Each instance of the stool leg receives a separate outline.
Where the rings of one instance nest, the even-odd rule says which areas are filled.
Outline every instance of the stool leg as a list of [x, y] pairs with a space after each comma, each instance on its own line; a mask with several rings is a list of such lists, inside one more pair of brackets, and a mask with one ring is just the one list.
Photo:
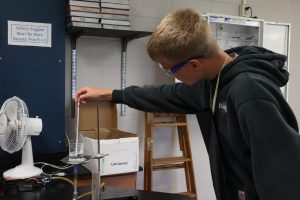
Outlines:
[[153, 146], [153, 128], [151, 124], [152, 122], [153, 117], [152, 113], [145, 113], [145, 130], [144, 157], [144, 190], [149, 191], [153, 190], [152, 189], [152, 164], [153, 154], [152, 150]]

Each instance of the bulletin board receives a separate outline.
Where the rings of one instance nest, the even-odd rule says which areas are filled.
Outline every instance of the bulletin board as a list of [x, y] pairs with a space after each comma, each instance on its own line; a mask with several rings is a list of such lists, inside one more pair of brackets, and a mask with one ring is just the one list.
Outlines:
[[[0, 105], [2, 105], [6, 99], [16, 96], [22, 99], [26, 104], [28, 108], [30, 117], [39, 116], [43, 122], [43, 129], [40, 136], [32, 136], [33, 152], [48, 152], [63, 151], [65, 147], [64, 141], [65, 125], [65, 36], [64, 13], [65, 0], [28, 0], [24, 1], [14, 0], [0, 0], [0, 26], [1, 30], [0, 35]], [[18, 34], [29, 34], [40, 34], [39, 31], [30, 28], [35, 27], [39, 27], [40, 24], [43, 29], [45, 24], [46, 30], [45, 35], [39, 35], [20, 45], [13, 42], [9, 36], [13, 36], [20, 27], [29, 27], [28, 31], [19, 32]], [[24, 24], [11, 32], [9, 24]], [[37, 44], [35, 40], [40, 40], [49, 39], [50, 36], [51, 41], [47, 40], [46, 44]], [[6, 155], [6, 152], [0, 150], [0, 155]], [[23, 38], [20, 36], [19, 41]]]

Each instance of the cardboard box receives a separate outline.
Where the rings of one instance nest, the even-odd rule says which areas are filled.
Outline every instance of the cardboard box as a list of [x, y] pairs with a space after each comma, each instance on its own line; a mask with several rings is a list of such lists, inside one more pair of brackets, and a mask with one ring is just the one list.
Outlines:
[[[109, 175], [126, 173], [138, 171], [139, 165], [139, 140], [136, 134], [126, 132], [116, 129], [117, 123], [117, 114], [116, 105], [110, 101], [101, 101], [98, 105], [99, 110], [98, 115], [99, 113], [100, 141], [100, 154], [107, 154], [109, 155], [100, 160], [100, 175]], [[84, 137], [84, 155], [95, 155], [98, 153], [97, 126], [97, 103], [89, 103], [84, 105], [80, 109], [79, 128], [80, 132]], [[91, 171], [98, 170], [98, 160], [94, 159], [83, 165]]]
[[[134, 172], [138, 171], [139, 163], [139, 142], [138, 137], [134, 134], [126, 132], [121, 131], [116, 129], [110, 129], [100, 128], [100, 154], [109, 154], [100, 160], [100, 175], [108, 175], [125, 173]], [[98, 146], [97, 135], [96, 131], [85, 131], [81, 132], [84, 136], [84, 154], [89, 155], [96, 155], [98, 152]], [[88, 169], [92, 171], [94, 170], [98, 170], [98, 159], [94, 159], [83, 165]]]
[[[111, 101], [99, 101], [98, 108], [99, 117], [98, 115], [99, 123], [99, 127], [102, 128], [117, 128], [117, 111], [116, 104]], [[96, 130], [97, 128], [97, 103], [95, 102], [89, 102], [89, 103], [81, 105], [80, 107], [79, 126], [79, 130]]]

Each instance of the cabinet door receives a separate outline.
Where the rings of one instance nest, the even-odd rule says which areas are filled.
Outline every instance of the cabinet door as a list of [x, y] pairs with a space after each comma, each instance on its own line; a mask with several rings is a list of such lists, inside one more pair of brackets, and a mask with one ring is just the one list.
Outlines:
[[[278, 53], [286, 55], [288, 58], [286, 64], [287, 69], [288, 69], [289, 59], [289, 50], [290, 44], [289, 46], [290, 40], [290, 24], [280, 23], [268, 22], [264, 22], [263, 33], [263, 47], [264, 47]], [[285, 86], [281, 88], [281, 89], [286, 99], [287, 99], [288, 95], [288, 85]]]

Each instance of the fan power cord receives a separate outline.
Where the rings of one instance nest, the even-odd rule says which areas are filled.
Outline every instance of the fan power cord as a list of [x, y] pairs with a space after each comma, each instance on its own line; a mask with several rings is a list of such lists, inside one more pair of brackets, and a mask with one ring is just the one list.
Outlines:
[[52, 164], [51, 164], [44, 162], [37, 162], [33, 164], [38, 165], [39, 164], [45, 166], [50, 166], [50, 167], [62, 170], [65, 170], [72, 167], [73, 165], [68, 164], [64, 166], [60, 166]]
[[[47, 175], [45, 176], [49, 176], [54, 175], [52, 174], [48, 174], [43, 171], [43, 168], [47, 166], [57, 169], [61, 170], [65, 170], [71, 168], [73, 165], [68, 164], [64, 166], [60, 166], [52, 164], [51, 164], [44, 162], [37, 162], [33, 164], [36, 165], [42, 165], [41, 170], [42, 170], [42, 174]], [[53, 174], [58, 176], [62, 175], [63, 174], [59, 173], [58, 174]]]

